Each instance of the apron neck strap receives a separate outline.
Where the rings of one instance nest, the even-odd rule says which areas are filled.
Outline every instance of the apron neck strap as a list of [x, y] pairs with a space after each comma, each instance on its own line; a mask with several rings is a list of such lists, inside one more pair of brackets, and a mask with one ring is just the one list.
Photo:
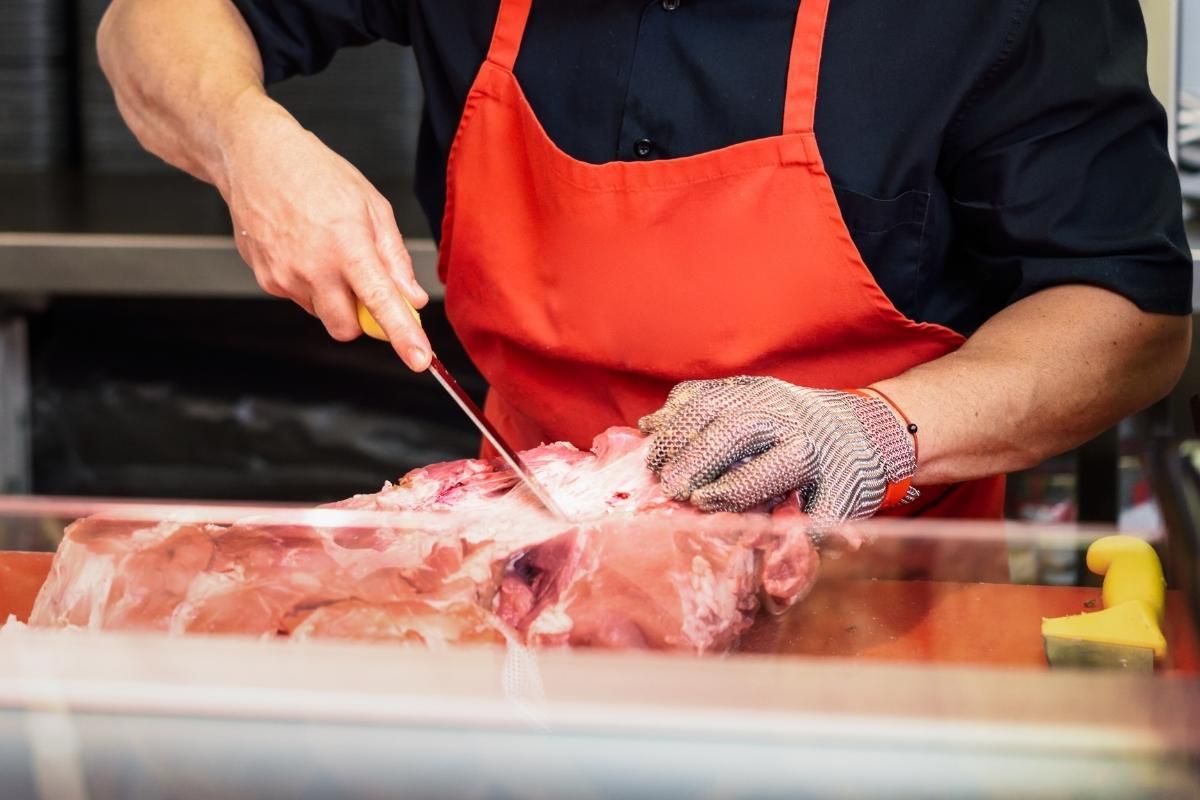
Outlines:
[[[822, 51], [830, 0], [802, 0], [798, 9], [788, 74], [783, 124], [783, 134], [810, 133], [814, 129], [816, 99]], [[533, 0], [501, 0], [498, 16], [487, 56], [487, 60], [509, 71], [514, 69]]]
[[516, 61], [533, 0], [501, 0], [499, 11], [487, 57], [487, 60], [508, 71], [512, 71]]
[[829, 6], [829, 0], [801, 0], [798, 12], [790, 60], [784, 109], [783, 134], [810, 133], [814, 128], [816, 101], [822, 52]]

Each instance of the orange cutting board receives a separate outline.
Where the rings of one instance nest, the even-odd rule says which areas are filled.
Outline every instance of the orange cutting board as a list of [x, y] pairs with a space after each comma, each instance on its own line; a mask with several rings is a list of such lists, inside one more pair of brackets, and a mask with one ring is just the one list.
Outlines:
[[[818, 581], [811, 594], [783, 615], [760, 620], [742, 639], [742, 651], [861, 658], [880, 660], [1027, 667], [1047, 666], [1040, 629], [1042, 618], [1081, 613], [1102, 608], [1099, 588], [944, 582], [849, 579]], [[1162, 667], [1165, 672], [1197, 673], [1200, 669], [1200, 647], [1182, 596], [1176, 591], [1167, 592], [1164, 632], [1169, 643], [1169, 655]]]
[[22, 622], [27, 621], [37, 594], [48, 575], [53, 557], [51, 553], [0, 551], [0, 625], [12, 615]]
[[[1041, 618], [1085, 612], [1100, 607], [1100, 589], [954, 582], [845, 579], [819, 581], [809, 596], [781, 616], [762, 618], [743, 638], [740, 648], [743, 652], [863, 658], [890, 661], [972, 664], [987, 666], [1045, 667], [1045, 659], [1040, 631]], [[52, 553], [0, 552], [0, 623], [11, 614], [26, 622], [35, 598], [50, 569]], [[1165, 631], [1171, 651], [1163, 671], [1194, 674], [1200, 671], [1200, 648], [1181, 595], [1173, 591], [1167, 593]]]

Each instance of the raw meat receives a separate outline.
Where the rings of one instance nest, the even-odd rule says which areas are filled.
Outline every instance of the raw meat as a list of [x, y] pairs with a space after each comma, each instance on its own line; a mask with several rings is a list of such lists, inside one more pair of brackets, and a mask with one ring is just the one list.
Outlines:
[[494, 617], [478, 604], [465, 602], [453, 603], [440, 607], [421, 601], [399, 601], [374, 604], [361, 600], [345, 600], [321, 607], [308, 615], [290, 634], [295, 638], [349, 638], [365, 640], [395, 640], [437, 647], [448, 643], [473, 644], [504, 644], [506, 638]]
[[[566, 442], [546, 445], [523, 452], [521, 457], [547, 487], [568, 516], [583, 520], [617, 512], [641, 512], [657, 510], [697, 514], [690, 506], [674, 502], [663, 494], [659, 482], [644, 468], [646, 439], [633, 428], [613, 428], [595, 438], [591, 452], [582, 452]], [[530, 517], [538, 504], [501, 460], [472, 460], [443, 463], [410, 472], [394, 485], [385, 486], [379, 493], [359, 496], [331, 505], [341, 509], [427, 511], [454, 510], [458, 514], [480, 513], [517, 520]]]
[[644, 467], [645, 439], [635, 430], [617, 428], [598, 436], [590, 453], [561, 443], [526, 451], [524, 458], [577, 523], [564, 523], [547, 515], [500, 460], [460, 460], [414, 471], [375, 494], [358, 496], [312, 511], [247, 518], [225, 525], [89, 517], [69, 526], [31, 617], [31, 625], [210, 633], [380, 639], [429, 645], [514, 641], [540, 645], [668, 648], [702, 652], [726, 650], [752, 621], [762, 598], [774, 609], [800, 599], [814, 581], [819, 558], [802, 524], [784, 519], [794, 502], [780, 514], [704, 515], [663, 495], [656, 479]]
[[623, 531], [617, 535], [573, 530], [532, 548], [514, 560], [501, 583], [498, 616], [526, 634], [530, 643], [695, 649], [700, 650], [725, 649], [748, 624], [757, 608], [755, 589], [755, 550], [742, 544], [736, 531], [730, 536], [698, 526], [669, 531], [669, 535], [656, 535], [651, 531]]

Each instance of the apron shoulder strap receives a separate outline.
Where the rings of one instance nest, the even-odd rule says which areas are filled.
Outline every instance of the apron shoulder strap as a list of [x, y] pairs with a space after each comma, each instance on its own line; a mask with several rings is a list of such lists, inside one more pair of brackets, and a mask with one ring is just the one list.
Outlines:
[[501, 0], [499, 11], [488, 53], [487, 60], [508, 71], [512, 71], [516, 61], [533, 0]]
[[[812, 132], [814, 126], [816, 99], [821, 58], [830, 0], [802, 0], [799, 7], [791, 52], [784, 109], [783, 134]], [[513, 69], [518, 55], [533, 0], [501, 0], [498, 16], [486, 60], [508, 71]]]
[[830, 0], [801, 0], [798, 12], [790, 60], [784, 109], [783, 134], [807, 133], [813, 131], [820, 65]]

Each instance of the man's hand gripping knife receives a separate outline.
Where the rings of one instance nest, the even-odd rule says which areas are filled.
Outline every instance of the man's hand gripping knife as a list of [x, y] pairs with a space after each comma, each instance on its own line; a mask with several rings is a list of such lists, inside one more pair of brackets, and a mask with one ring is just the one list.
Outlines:
[[685, 382], [674, 388], [662, 409], [641, 419], [638, 427], [653, 438], [647, 464], [651, 470], [660, 475], [665, 492], [673, 498], [691, 502], [704, 511], [745, 511], [796, 490], [818, 531], [843, 521], [866, 518], [881, 510], [913, 501], [919, 493], [911, 484], [917, 461], [916, 428], [875, 389], [846, 391], [809, 389], [766, 377], [735, 377], [727, 379]]

